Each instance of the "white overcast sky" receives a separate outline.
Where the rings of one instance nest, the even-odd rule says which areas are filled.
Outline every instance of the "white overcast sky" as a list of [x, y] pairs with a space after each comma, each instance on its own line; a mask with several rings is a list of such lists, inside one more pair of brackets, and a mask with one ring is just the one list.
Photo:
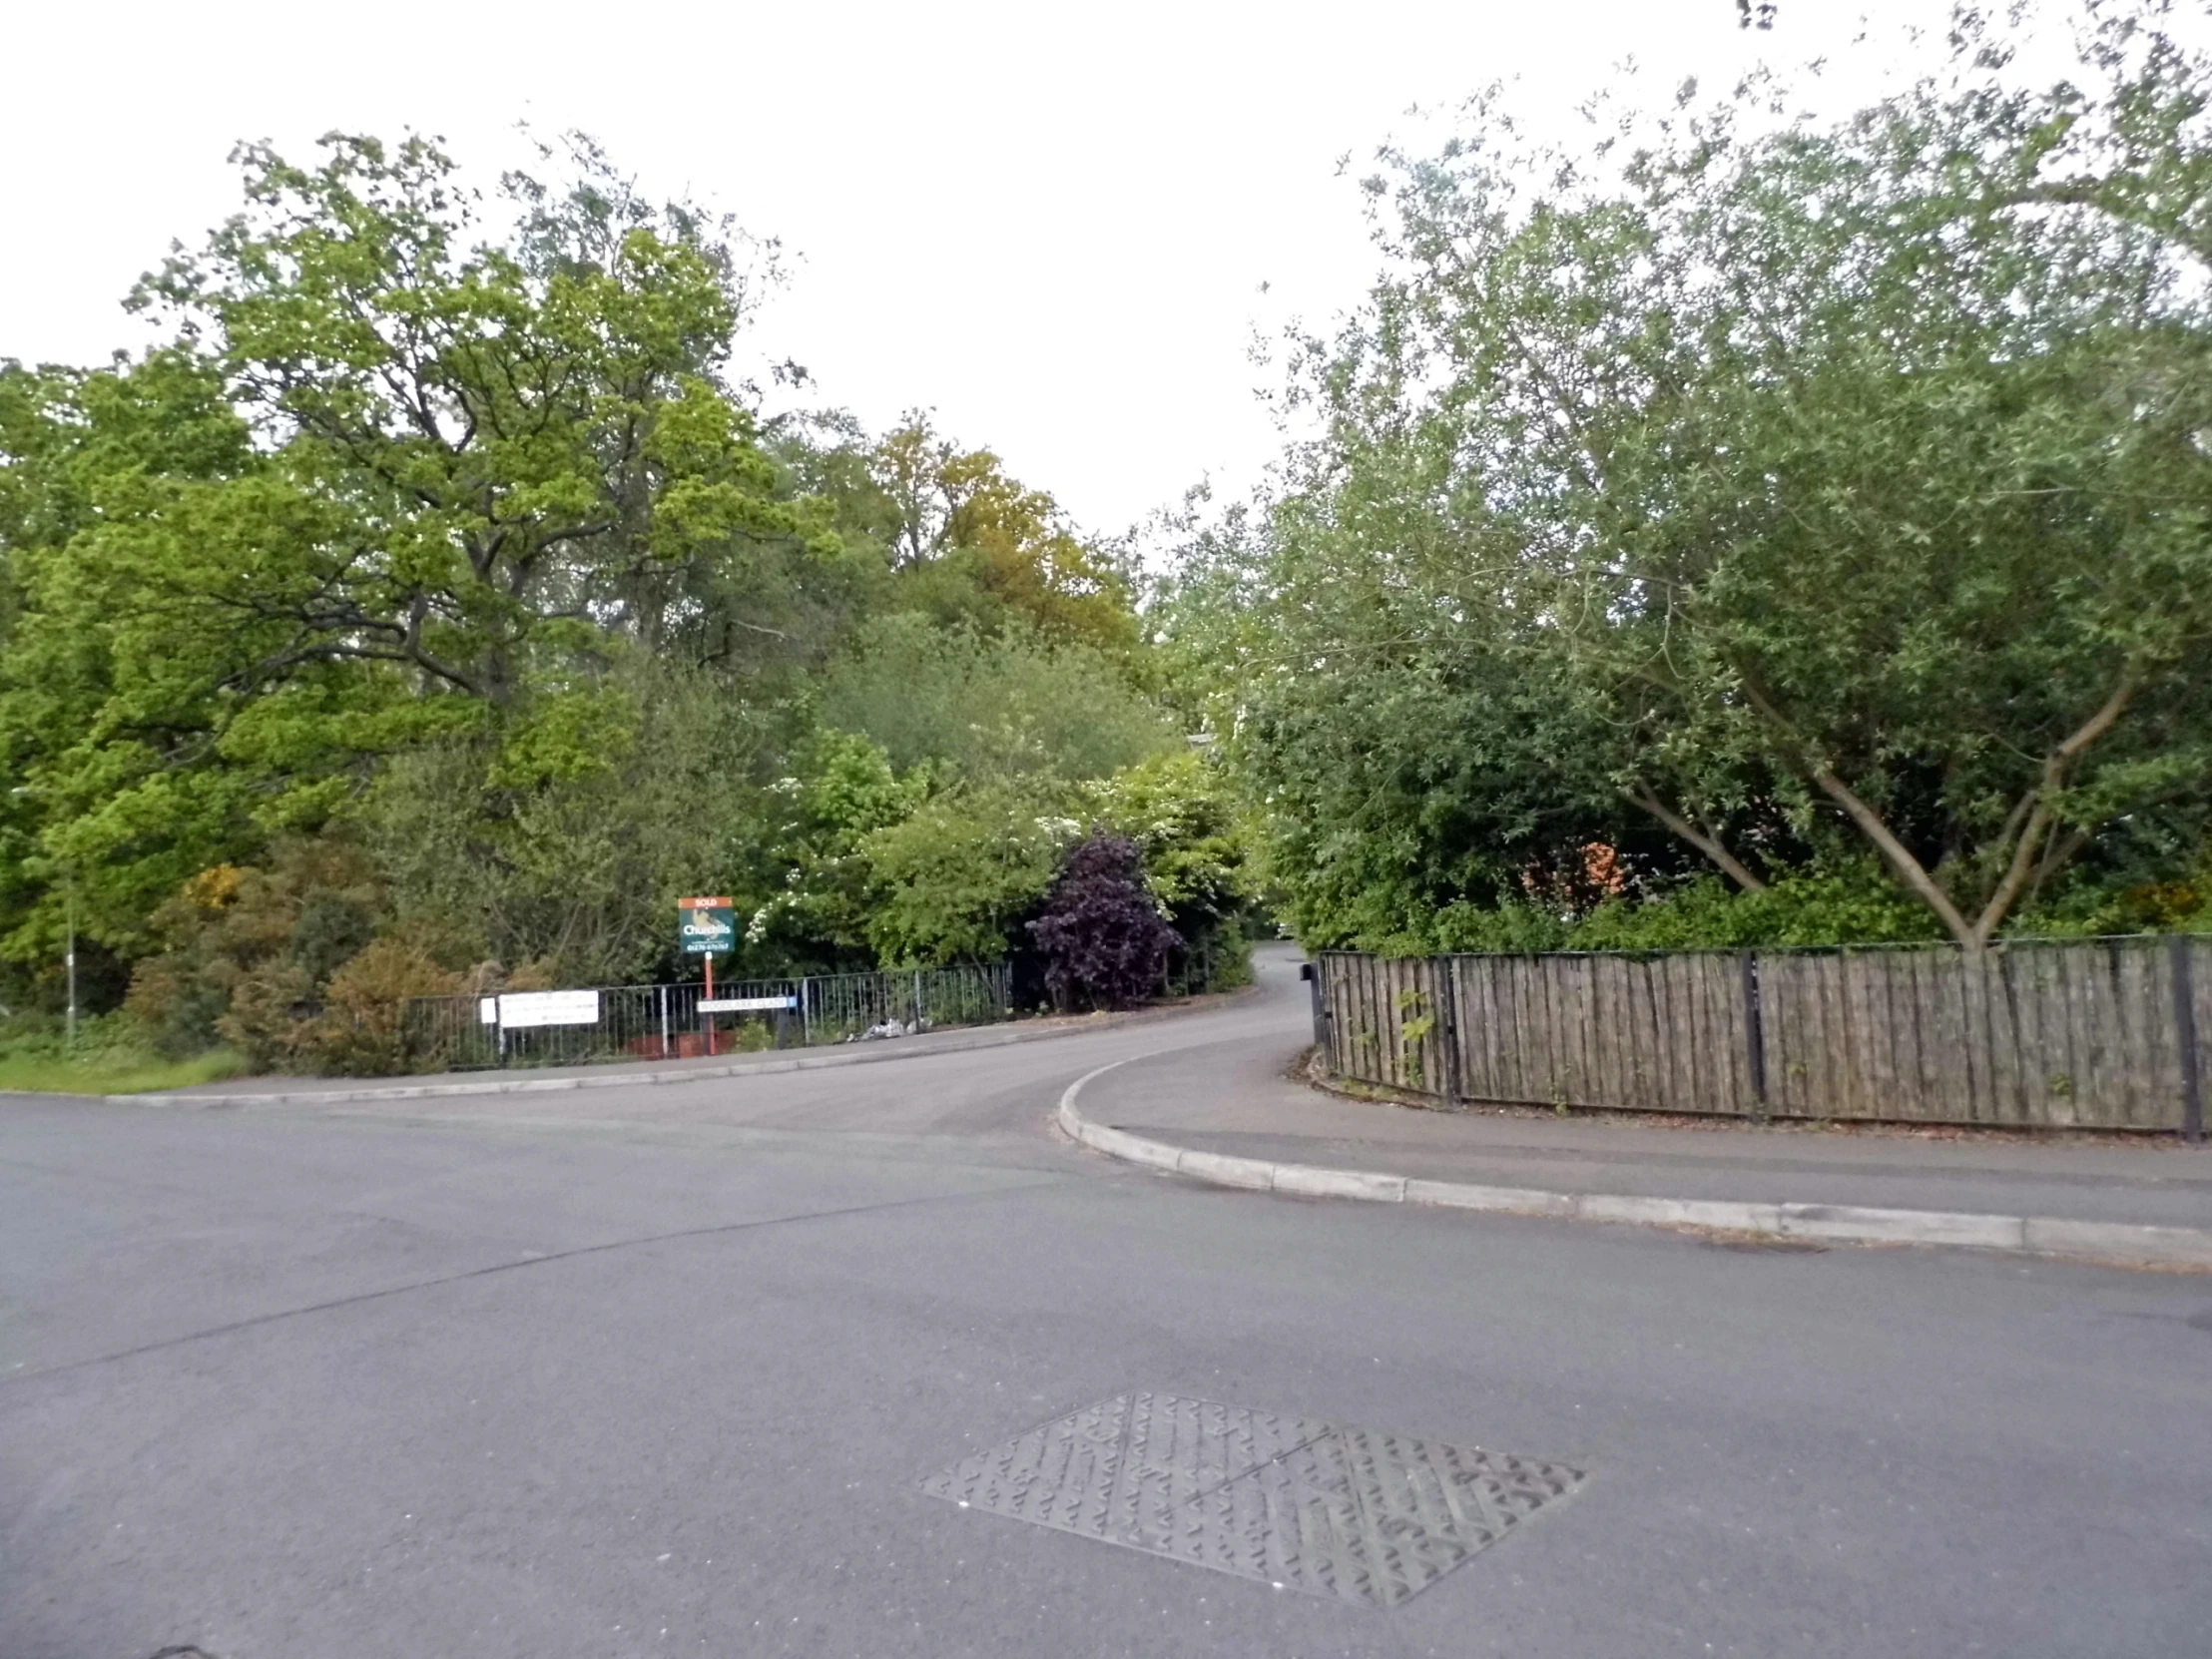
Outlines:
[[1276, 443], [1248, 346], [1295, 315], [1319, 322], [1355, 303], [1373, 267], [1354, 182], [1380, 142], [1440, 131], [1408, 109], [1445, 109], [1492, 79], [1518, 79], [1521, 107], [1566, 129], [1573, 105], [1634, 58], [1653, 100], [1686, 73], [1725, 82], [1763, 55], [1782, 65], [1826, 55], [1831, 97], [1904, 62], [1903, 27], [1942, 24], [1943, 0], [1787, 0], [1773, 34], [1739, 32], [1732, 0], [1341, 0], [1336, 4], [829, 4], [388, 1], [369, 7], [233, 2], [204, 9], [81, 0], [76, 5], [12, 5], [0, 27], [0, 357], [88, 362], [150, 338], [118, 300], [177, 237], [193, 242], [238, 205], [226, 152], [238, 138], [269, 138], [304, 158], [328, 129], [438, 133], [487, 182], [520, 152], [514, 124], [589, 130], [654, 194], [688, 191], [796, 255], [792, 281], [759, 318], [749, 354], [808, 364], [821, 391], [879, 429], [909, 406], [933, 406], [945, 431], [996, 448], [1025, 482], [1053, 491], [1085, 527], [1117, 532], [1207, 474], [1229, 490], [1250, 483]]

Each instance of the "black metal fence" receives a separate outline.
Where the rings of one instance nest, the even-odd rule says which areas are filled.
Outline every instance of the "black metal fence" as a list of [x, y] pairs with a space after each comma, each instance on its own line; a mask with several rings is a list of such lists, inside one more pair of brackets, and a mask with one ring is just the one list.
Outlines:
[[1973, 954], [1949, 946], [1380, 958], [1352, 953], [1323, 953], [1315, 980], [1316, 1039], [1336, 1075], [1458, 1100], [1821, 1120], [1862, 1120], [2203, 1132], [2204, 1037], [2212, 1032], [2212, 953], [2201, 939], [2161, 937], [2007, 941]]
[[909, 1035], [930, 1029], [1001, 1021], [1012, 1013], [1008, 968], [992, 965], [717, 983], [711, 1003], [701, 982], [411, 999], [403, 1017], [404, 1047], [415, 1069], [425, 1071], [692, 1057]]

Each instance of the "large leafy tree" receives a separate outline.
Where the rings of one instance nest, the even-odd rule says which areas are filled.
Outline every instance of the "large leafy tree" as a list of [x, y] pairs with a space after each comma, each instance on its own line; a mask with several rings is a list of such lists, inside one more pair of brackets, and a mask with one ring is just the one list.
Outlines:
[[1286, 826], [1283, 867], [1322, 932], [1384, 934], [1420, 905], [1499, 896], [1533, 857], [1658, 833], [1752, 889], [1830, 845], [1870, 854], [1960, 943], [1976, 948], [2073, 869], [2169, 858], [2203, 832], [2212, 750], [2212, 328], [2204, 297], [2209, 67], [2149, 29], [2109, 17], [2084, 54], [2100, 87], [2010, 88], [1999, 49], [1965, 28], [1962, 70], [1826, 128], [1806, 121], [1752, 135], [1744, 102], [1675, 112], [1634, 152], [1534, 167], [1493, 125], [1374, 186], [1394, 268], [1341, 338], [1310, 342], [1299, 389], [1323, 423], [1262, 523], [1200, 549], [1185, 573], [1189, 627], [1235, 651], [1243, 746]]
[[484, 243], [449, 159], [430, 142], [335, 137], [321, 166], [304, 170], [258, 146], [242, 153], [250, 209], [195, 255], [179, 255], [140, 288], [139, 303], [172, 310], [185, 337], [211, 352], [240, 404], [282, 453], [286, 481], [342, 512], [342, 532], [308, 542], [285, 588], [232, 563], [194, 598], [288, 630], [278, 663], [334, 657], [393, 663], [423, 681], [504, 704], [518, 696], [534, 646], [559, 654], [582, 624], [617, 627], [654, 642], [665, 628], [673, 575], [745, 535], [803, 537], [815, 530], [803, 508], [775, 498], [776, 470], [755, 441], [752, 417], [716, 383], [746, 299], [729, 248], [689, 209], [649, 209], [600, 174], [561, 194], [518, 176], [505, 184], [522, 222], [505, 244]]
[[503, 182], [507, 235], [495, 238], [435, 144], [338, 136], [305, 168], [258, 145], [240, 151], [248, 206], [196, 253], [179, 253], [141, 285], [134, 302], [169, 319], [175, 342], [138, 363], [90, 375], [9, 367], [0, 383], [0, 533], [7, 545], [6, 658], [0, 665], [0, 753], [19, 784], [8, 808], [19, 948], [51, 928], [64, 881], [86, 895], [93, 930], [121, 942], [183, 878], [283, 825], [315, 823], [356, 786], [358, 760], [432, 736], [476, 733], [493, 770], [553, 779], [584, 769], [628, 710], [603, 673], [625, 642], [655, 650], [733, 604], [730, 575], [768, 546], [819, 559], [836, 550], [824, 507], [795, 496], [721, 372], [748, 293], [727, 230], [684, 207], [653, 207], [630, 194], [587, 146], [563, 189], [518, 174]]
[[876, 548], [892, 575], [893, 603], [945, 620], [995, 632], [1010, 624], [1058, 643], [1091, 646], [1131, 662], [1138, 642], [1134, 573], [1116, 545], [1079, 533], [1052, 495], [1015, 479], [991, 449], [966, 447], [938, 431], [929, 413], [911, 410], [895, 428], [873, 441], [849, 426], [835, 446], [809, 459], [824, 494], [839, 505], [839, 526], [852, 541]]

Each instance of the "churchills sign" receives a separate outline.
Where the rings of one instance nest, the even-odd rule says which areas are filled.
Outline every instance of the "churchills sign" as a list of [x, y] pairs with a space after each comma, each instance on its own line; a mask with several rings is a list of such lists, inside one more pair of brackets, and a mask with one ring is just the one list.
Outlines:
[[733, 899], [725, 896], [679, 898], [681, 950], [686, 954], [703, 955], [734, 953], [737, 941], [736, 913]]

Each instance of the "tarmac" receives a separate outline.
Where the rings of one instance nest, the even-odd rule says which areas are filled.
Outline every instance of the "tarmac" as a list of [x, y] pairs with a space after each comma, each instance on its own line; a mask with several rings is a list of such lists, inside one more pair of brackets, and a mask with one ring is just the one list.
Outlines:
[[1079, 1080], [1062, 1100], [1061, 1127], [1097, 1150], [1189, 1178], [1271, 1191], [1842, 1242], [1971, 1246], [2212, 1271], [2212, 1152], [2169, 1137], [2034, 1136], [1875, 1127], [1840, 1129], [1675, 1118], [1644, 1124], [1620, 1114], [1559, 1114], [1529, 1108], [1438, 1110], [1331, 1092], [1287, 1073], [1282, 1054], [1234, 1040], [1124, 1061]]

